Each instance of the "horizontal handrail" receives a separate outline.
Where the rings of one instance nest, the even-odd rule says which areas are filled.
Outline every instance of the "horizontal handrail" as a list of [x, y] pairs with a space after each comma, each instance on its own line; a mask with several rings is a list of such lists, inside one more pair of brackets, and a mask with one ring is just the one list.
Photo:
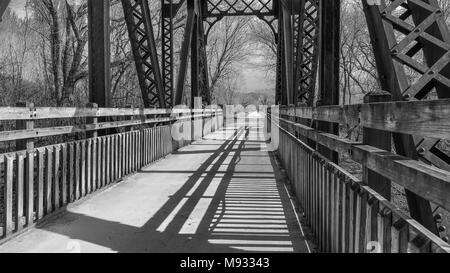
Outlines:
[[307, 107], [285, 108], [280, 109], [282, 114], [297, 118], [308, 119], [331, 122], [352, 127], [359, 124], [363, 127], [381, 130], [390, 132], [414, 135], [436, 139], [450, 139], [450, 99], [444, 99], [442, 100], [396, 102], [374, 103], [360, 104], [340, 106]]
[[[323, 133], [310, 127], [281, 118], [278, 120], [295, 127], [297, 132], [303, 136], [308, 138], [335, 151], [348, 153], [354, 161], [366, 165], [366, 167], [379, 174], [393, 181], [411, 191], [450, 211], [450, 172], [433, 167], [424, 163], [383, 150], [357, 142], [353, 142], [347, 139], [330, 134]], [[274, 122], [277, 127], [284, 130], [278, 123]]]
[[408, 216], [371, 188], [336, 164], [333, 163], [285, 129], [275, 123], [280, 130], [280, 147], [279, 152], [282, 160], [286, 167], [290, 181], [298, 196], [307, 220], [317, 240], [317, 245], [322, 251], [331, 252], [370, 252], [374, 242], [378, 245], [376, 252], [419, 252], [450, 253], [450, 245], [428, 230], [419, 223]]
[[[161, 123], [171, 123], [191, 119], [197, 119], [202, 118], [206, 119], [224, 115], [222, 109], [176, 109], [172, 110], [160, 109], [146, 109], [100, 108], [96, 109], [92, 108], [24, 108], [18, 107], [16, 108], [0, 108], [0, 113], [7, 110], [9, 114], [5, 116], [0, 116], [0, 120], [20, 120], [33, 121], [47, 119], [78, 118], [85, 117], [93, 120], [87, 120], [85, 124], [80, 125], [58, 126], [54, 126], [42, 128], [16, 128], [16, 130], [0, 131], [0, 142], [8, 141], [27, 140], [53, 136], [58, 136], [78, 133], [82, 133], [115, 128], [120, 128], [132, 126], [147, 125]], [[92, 119], [96, 118], [101, 117], [108, 118], [124, 117], [122, 116], [129, 116], [129, 120], [99, 122]], [[153, 115], [153, 118], [146, 118]]]
[[197, 109], [193, 110], [189, 109], [176, 109], [172, 110], [168, 109], [150, 109], [128, 108], [78, 108], [56, 107], [0, 107], [0, 120], [6, 121], [9, 120], [33, 120], [52, 119], [75, 118], [102, 117], [125, 116], [157, 115], [185, 114], [196, 113], [209, 113], [222, 112], [222, 109]]

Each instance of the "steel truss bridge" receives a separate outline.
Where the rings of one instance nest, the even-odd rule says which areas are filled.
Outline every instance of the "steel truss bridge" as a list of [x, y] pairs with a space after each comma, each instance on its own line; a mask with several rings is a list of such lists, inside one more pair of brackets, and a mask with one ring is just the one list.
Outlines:
[[[367, 252], [374, 241], [379, 252], [450, 252], [443, 217], [436, 211], [450, 211], [450, 157], [443, 144], [450, 139], [450, 31], [437, 0], [362, 0], [381, 90], [366, 95], [363, 104], [340, 106], [340, 1], [296, 0], [160, 0], [161, 18], [160, 30], [155, 30], [151, 15], [155, 8], [146, 0], [121, 0], [145, 109], [110, 109], [109, 56], [109, 0], [89, 0], [89, 40], [90, 106], [85, 108], [36, 108], [31, 104], [0, 108], [0, 120], [16, 121], [16, 130], [0, 132], [0, 142], [16, 141], [17, 152], [0, 155], [3, 211], [0, 223], [0, 241], [9, 241], [0, 247], [0, 251], [27, 249], [31, 244], [37, 252], [47, 250], [35, 245], [32, 234], [16, 242], [12, 237], [34, 227], [71, 203], [90, 195], [100, 213], [92, 213], [82, 202], [78, 209], [69, 210], [64, 217], [74, 218], [73, 229], [57, 221], [43, 229], [119, 251], [166, 251], [159, 241], [161, 236], [168, 236], [171, 249], [195, 252], [195, 247], [182, 248], [176, 240], [186, 241], [190, 225], [182, 224], [185, 214], [198, 221], [197, 229], [209, 232], [207, 238], [197, 238], [205, 251], [250, 250], [310, 250], [309, 244], [303, 236], [290, 234], [290, 241], [278, 242], [276, 235], [301, 224], [282, 221], [301, 210], [319, 252]], [[256, 125], [228, 124], [221, 109], [190, 109], [178, 111], [173, 107], [183, 103], [187, 73], [191, 72], [191, 106], [195, 105], [195, 98], [201, 97], [203, 106], [212, 104], [208, 75], [207, 43], [210, 30], [226, 16], [256, 16], [272, 30], [277, 44], [276, 103], [279, 107], [268, 111], [263, 127], [268, 129], [272, 139], [279, 139], [277, 152], [258, 151], [255, 147], [267, 144]], [[142, 216], [152, 218], [140, 227], [124, 224], [120, 215], [112, 216], [100, 205], [116, 198], [132, 209], [142, 204], [128, 203], [135, 198], [146, 204], [147, 200], [132, 185], [136, 179], [141, 191], [165, 194], [143, 182], [151, 179], [159, 190], [185, 177], [183, 171], [193, 173], [174, 193], [158, 212]], [[44, 147], [35, 147], [33, 142], [40, 138], [84, 132], [86, 139]], [[62, 118], [84, 118], [86, 124], [62, 127], [34, 128], [35, 121]], [[171, 140], [170, 132], [177, 124], [202, 130], [188, 141]], [[404, 187], [409, 215], [392, 204], [391, 183]], [[181, 12], [186, 13], [183, 41], [180, 49], [174, 49], [174, 20]], [[100, 226], [114, 231], [119, 243], [86, 234], [81, 229], [86, 225], [93, 229]], [[362, 178], [358, 179], [339, 165], [342, 155], [362, 165]], [[363, 141], [354, 141], [340, 135], [339, 126], [360, 127], [363, 133]], [[118, 187], [135, 195], [125, 199], [113, 188], [107, 197], [93, 193], [125, 179]], [[131, 247], [122, 235], [142, 232], [150, 238]], [[217, 194], [207, 198], [203, 194], [212, 184], [218, 187]], [[296, 197], [298, 207], [287, 209], [291, 193]], [[175, 72], [174, 50], [180, 50], [180, 65]], [[161, 31], [162, 45], [159, 53], [154, 32]], [[60, 250], [59, 239], [49, 236], [48, 243]], [[5, 11], [9, 1], [1, 1], [0, 15]], [[247, 238], [241, 242], [231, 235], [231, 231]], [[260, 238], [265, 232], [273, 235], [270, 242]], [[287, 181], [290, 189], [285, 192], [279, 181]], [[286, 178], [279, 177], [279, 168], [286, 169]], [[415, 81], [407, 77], [410, 70], [417, 74]], [[266, 168], [248, 167], [255, 161]], [[192, 160], [194, 169], [183, 170]], [[201, 214], [203, 206], [206, 199], [211, 202]], [[107, 214], [117, 222], [100, 218]], [[207, 154], [204, 158], [186, 155]]]

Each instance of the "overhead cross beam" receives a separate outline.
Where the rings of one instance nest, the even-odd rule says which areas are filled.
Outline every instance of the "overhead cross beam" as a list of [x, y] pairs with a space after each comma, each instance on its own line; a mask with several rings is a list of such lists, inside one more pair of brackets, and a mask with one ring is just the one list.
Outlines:
[[205, 17], [212, 17], [235, 16], [255, 15], [258, 16], [277, 16], [276, 11], [274, 7], [275, 5], [273, 0], [254, 0], [250, 1], [242, 0], [204, 0], [205, 7], [204, 14]]
[[151, 17], [148, 0], [122, 0], [122, 3], [134, 57], [142, 95], [145, 107], [153, 107], [166, 108], [167, 104], [166, 95], [164, 91], [163, 82], [159, 64]]

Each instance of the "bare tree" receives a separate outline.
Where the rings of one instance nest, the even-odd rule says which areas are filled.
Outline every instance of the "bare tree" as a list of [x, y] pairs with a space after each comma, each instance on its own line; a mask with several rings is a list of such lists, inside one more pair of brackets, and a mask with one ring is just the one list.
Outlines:
[[217, 24], [209, 35], [207, 50], [208, 65], [210, 82], [210, 88], [212, 95], [216, 90], [217, 86], [220, 81], [233, 75], [238, 69], [239, 64], [245, 60], [248, 53], [248, 44], [246, 39], [249, 28], [249, 18], [235, 18], [225, 17], [222, 21]]
[[29, 0], [28, 5], [33, 9], [36, 19], [41, 24], [34, 30], [42, 36], [42, 59], [47, 73], [46, 78], [51, 82], [52, 96], [57, 106], [68, 105], [74, 103], [75, 90], [76, 84], [80, 81], [87, 78], [87, 59], [85, 55], [85, 49], [87, 42], [87, 1], [71, 1], [67, 0], [63, 1], [45, 0]]

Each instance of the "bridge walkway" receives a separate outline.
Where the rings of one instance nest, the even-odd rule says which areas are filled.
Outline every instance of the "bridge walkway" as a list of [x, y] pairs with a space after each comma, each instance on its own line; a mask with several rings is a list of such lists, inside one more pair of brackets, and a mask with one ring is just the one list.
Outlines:
[[311, 244], [306, 240], [305, 231], [285, 183], [285, 177], [278, 166], [277, 161], [268, 149], [262, 133], [257, 127], [248, 127], [232, 126], [218, 131], [196, 142], [124, 179], [123, 181], [70, 206], [63, 212], [37, 227], [7, 242], [0, 247], [0, 252], [184, 252], [224, 252], [229, 253], [252, 252], [311, 252]]

